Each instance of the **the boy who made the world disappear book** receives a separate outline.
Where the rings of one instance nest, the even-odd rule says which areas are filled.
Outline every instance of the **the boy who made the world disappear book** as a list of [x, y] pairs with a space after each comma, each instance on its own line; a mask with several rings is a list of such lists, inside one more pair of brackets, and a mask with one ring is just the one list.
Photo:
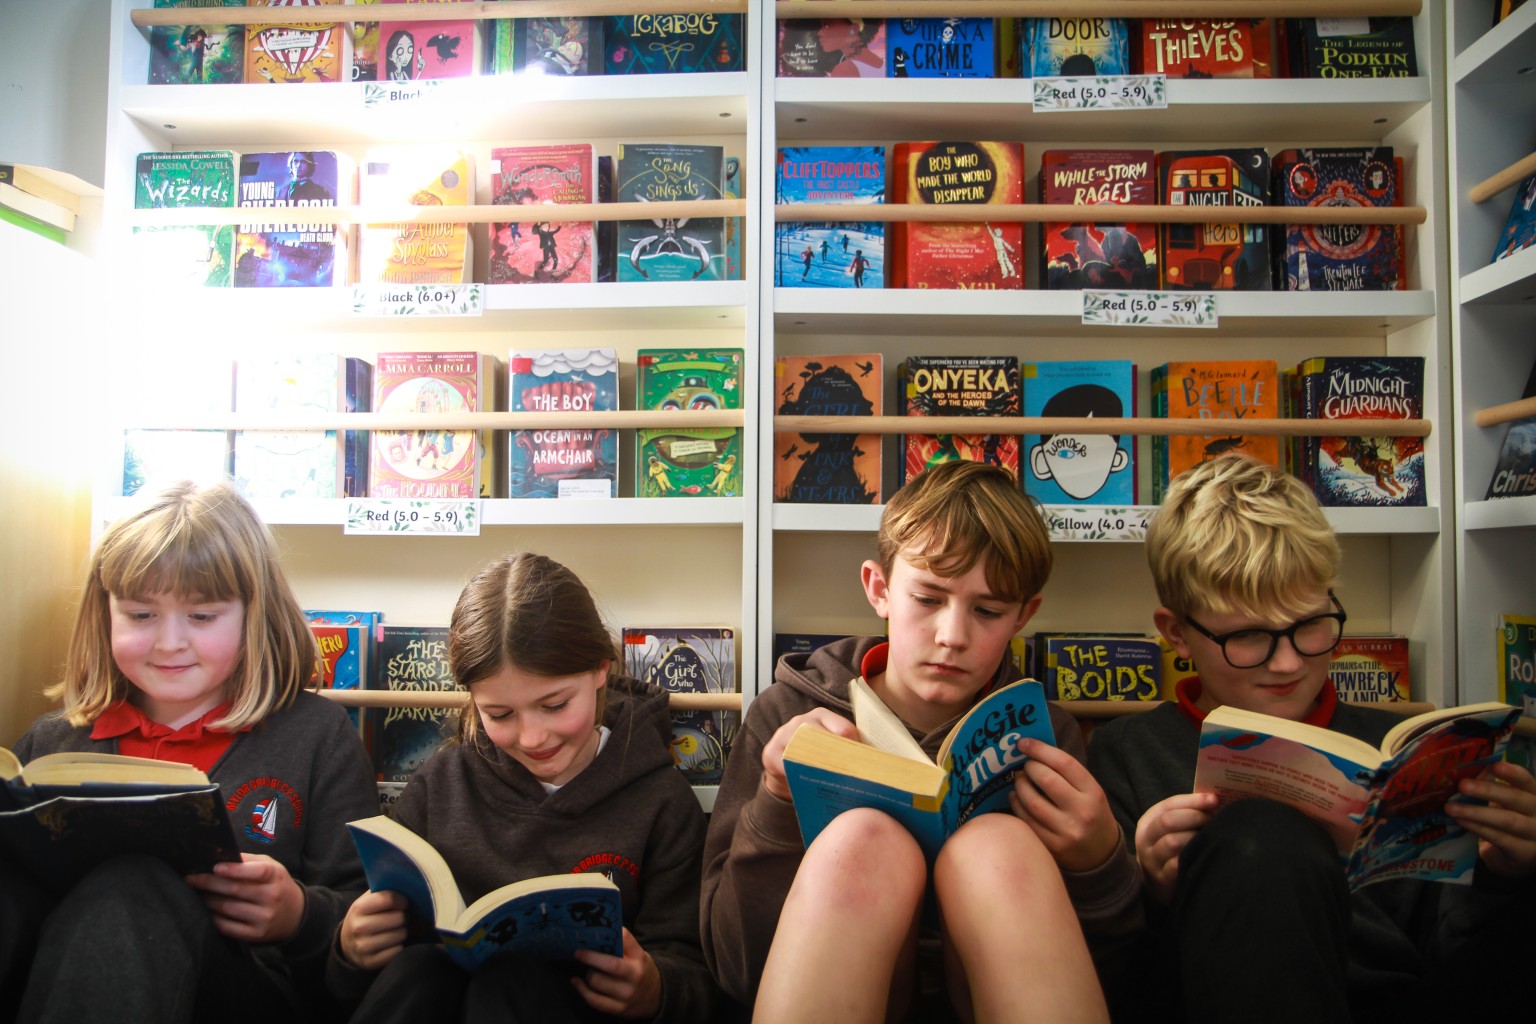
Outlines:
[[480, 22], [473, 20], [455, 20], [451, 4], [462, 0], [380, 0], [382, 4], [423, 3], [443, 5], [443, 19], [424, 21], [381, 21], [379, 27], [379, 48], [377, 62], [377, 80], [394, 82], [467, 77], [477, 74], [481, 66]]
[[[196, 26], [154, 26], [149, 29], [150, 57], [147, 84], [238, 84], [244, 80], [245, 25], [200, 25]], [[154, 0], [154, 9], [185, 8], [242, 7], [246, 0]]]
[[[1156, 224], [1092, 222], [1047, 222], [1042, 225], [1041, 287], [1048, 289], [1153, 289], [1158, 283]], [[1150, 150], [1053, 150], [1042, 153], [1039, 180], [1040, 199], [1043, 204], [1098, 205], [1153, 205], [1156, 201], [1155, 153]]]
[[251, 6], [294, 8], [316, 7], [317, 20], [313, 22], [275, 24], [255, 23], [248, 26], [243, 80], [248, 84], [294, 84], [316, 82], [343, 82], [349, 80], [351, 61], [351, 34], [346, 25], [324, 21], [325, 12], [317, 8], [342, 5], [343, 0], [251, 0]]
[[[231, 284], [236, 230], [234, 224], [215, 225], [139, 226], [134, 227], [134, 266], [137, 273], [161, 285], [227, 287]], [[199, 150], [183, 152], [144, 152], [136, 156], [134, 209], [224, 208], [236, 206], [236, 156], [231, 150]]]
[[[497, 443], [493, 438], [489, 451], [481, 451], [482, 441], [474, 430], [435, 429], [372, 431], [369, 496], [377, 498], [427, 498], [472, 499], [497, 490]], [[498, 405], [500, 361], [493, 356], [472, 351], [379, 353], [375, 361], [373, 407], [376, 412], [437, 414], [494, 411]]]
[[[724, 218], [693, 218], [672, 215], [645, 220], [617, 222], [617, 281], [664, 281], [723, 280], [726, 260]], [[617, 151], [615, 199], [619, 202], [686, 202], [723, 199], [724, 150], [721, 146], [675, 143], [619, 143]]]
[[889, 77], [902, 78], [989, 78], [996, 77], [996, 39], [995, 20], [991, 18], [933, 18], [893, 19], [886, 20], [886, 37], [889, 56]]
[[[1024, 435], [1022, 457], [1026, 468], [1022, 472], [1025, 493], [1048, 505], [1134, 505], [1137, 497], [1136, 438], [1130, 434], [1057, 433]], [[1085, 360], [1025, 363], [1020, 368], [1024, 417], [1120, 418], [1136, 416], [1136, 365], [1130, 360]]]
[[1129, 21], [1116, 18], [1028, 18], [1023, 21], [1021, 44], [1023, 48], [1022, 65], [1025, 77], [1073, 77], [1129, 74], [1132, 69], [1130, 64]]
[[[1297, 459], [1292, 471], [1311, 486], [1323, 506], [1422, 506], [1426, 504], [1423, 437], [1322, 435], [1299, 437], [1296, 444]], [[1418, 356], [1376, 356], [1372, 357], [1318, 357], [1303, 361], [1297, 368], [1298, 407], [1294, 411], [1300, 418], [1327, 420], [1374, 419], [1415, 419], [1422, 418], [1424, 359]]]
[[[235, 243], [234, 283], [236, 287], [323, 287], [345, 283], [348, 258], [347, 228], [339, 225], [316, 223], [278, 224], [251, 222], [238, 225]], [[308, 150], [249, 153], [240, 155], [237, 206], [258, 208], [329, 207], [352, 202], [353, 174], [349, 162], [334, 151]]]
[[[467, 223], [397, 223], [362, 226], [359, 231], [358, 284], [460, 283], [468, 280], [471, 266], [471, 237]], [[426, 148], [371, 152], [361, 165], [359, 192], [362, 205], [406, 204], [425, 207], [469, 205], [475, 193], [471, 158], [463, 151]]]
[[[365, 742], [371, 752], [378, 782], [405, 782], [453, 732], [458, 709], [401, 706], [367, 708], [364, 721]], [[367, 688], [384, 691], [425, 692], [462, 692], [453, 677], [448, 660], [448, 626], [431, 625], [399, 625], [386, 623], [378, 627], [374, 666]]]
[[[511, 430], [509, 443], [510, 465], [508, 496], [512, 498], [608, 498], [616, 495], [618, 430], [564, 426]], [[618, 355], [614, 348], [586, 349], [534, 350], [512, 349], [509, 354], [509, 412], [578, 413], [618, 409]]]
[[708, 11], [682, 14], [611, 15], [603, 18], [604, 74], [611, 75], [728, 72], [743, 70], [743, 16], [739, 14], [719, 14]]
[[[880, 288], [884, 286], [886, 225], [881, 222], [828, 222], [806, 221], [775, 224], [774, 285], [780, 287]], [[780, 148], [776, 158], [776, 204], [879, 204], [884, 202], [886, 167], [884, 146], [818, 146]]]
[[[1019, 416], [1021, 407], [1019, 364], [1015, 356], [911, 356], [898, 365], [897, 388], [899, 415], [916, 417], [953, 416]], [[898, 435], [898, 487], [910, 482], [929, 467], [945, 461], [968, 460], [1000, 466], [1017, 480], [1019, 475], [1019, 436], [1014, 434], [908, 434]]]
[[[1159, 260], [1163, 288], [1170, 290], [1271, 290], [1268, 235], [1265, 225], [1228, 223], [1182, 224], [1170, 223], [1158, 226]], [[1262, 147], [1225, 150], [1181, 150], [1160, 152], [1157, 156], [1158, 198], [1163, 205], [1190, 207], [1264, 207], [1270, 175], [1268, 154]]]
[[[1351, 224], [1293, 224], [1277, 227], [1274, 241], [1276, 289], [1295, 291], [1339, 291], [1390, 290], [1398, 288], [1402, 270], [1397, 231], [1388, 226]], [[1272, 158], [1272, 203], [1279, 206], [1382, 207], [1398, 205], [1399, 187], [1397, 164], [1390, 146], [1361, 149], [1286, 149]]]
[[[741, 495], [743, 478], [741, 429], [736, 427], [681, 427], [643, 428], [636, 430], [636, 497], [732, 497]], [[704, 411], [741, 408], [743, 349], [642, 349], [637, 352], [637, 405], [642, 410]]]
[[[363, 497], [361, 488], [350, 494], [347, 489], [348, 466], [367, 462], [367, 433], [363, 431], [296, 431], [244, 430], [235, 434], [234, 474], [237, 487], [250, 499]], [[244, 357], [236, 365], [235, 408], [240, 414], [303, 410], [317, 414], [367, 411], [371, 402], [372, 366], [364, 360], [320, 351]]]
[[[537, 219], [537, 211], [527, 211], [531, 219], [490, 225], [489, 284], [507, 283], [556, 282], [589, 283], [594, 280], [596, 260], [594, 225], [592, 221], [553, 221]], [[591, 144], [577, 143], [542, 146], [496, 147], [491, 152], [492, 203], [498, 205], [534, 206], [553, 204], [590, 204], [595, 201], [596, 167]]]
[[[774, 441], [774, 501], [794, 503], [877, 504], [882, 503], [882, 434], [777, 432]], [[883, 356], [878, 352], [850, 354], [777, 357], [775, 361], [777, 415], [856, 416], [881, 415], [883, 407]], [[849, 430], [857, 430], [857, 420], [849, 420]]]
[[1211, 435], [1152, 436], [1152, 503], [1160, 503], [1170, 482], [1187, 469], [1229, 451], [1238, 451], [1277, 466], [1282, 465], [1278, 437], [1243, 435], [1242, 420], [1279, 417], [1279, 368], [1273, 360], [1170, 361], [1151, 370], [1150, 386], [1154, 417], [1210, 420]]
[[[624, 672], [642, 681], [674, 693], [737, 693], [734, 630], [722, 627], [666, 627], [632, 626], [622, 629]], [[691, 783], [701, 785], [719, 784], [739, 722], [739, 713], [701, 710], [672, 713], [672, 751], [677, 767]]]
[[[891, 287], [962, 289], [1022, 289], [1023, 224], [990, 222], [944, 223], [912, 222], [892, 225], [889, 237], [889, 272]], [[891, 150], [892, 202], [926, 205], [997, 205], [1023, 202], [1023, 147], [1016, 142], [902, 142]]]

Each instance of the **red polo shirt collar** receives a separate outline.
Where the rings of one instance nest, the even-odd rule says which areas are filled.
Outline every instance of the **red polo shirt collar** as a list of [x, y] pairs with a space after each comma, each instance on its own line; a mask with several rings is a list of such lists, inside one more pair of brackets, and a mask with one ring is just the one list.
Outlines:
[[[1180, 711], [1198, 727], [1207, 714], [1196, 705], [1203, 692], [1203, 686], [1198, 677], [1191, 677], [1179, 681], [1176, 687], [1176, 698]], [[1333, 682], [1329, 678], [1322, 687], [1316, 706], [1301, 720], [1307, 724], [1328, 728], [1338, 704], [1338, 697]]]
[[130, 702], [123, 700], [110, 705], [94, 723], [90, 738], [98, 740], [117, 739], [117, 753], [129, 756], [144, 757], [189, 764], [208, 773], [232, 742], [235, 734], [225, 730], [209, 728], [209, 724], [228, 713], [228, 704], [220, 705], [199, 718], [176, 729], [152, 721]]

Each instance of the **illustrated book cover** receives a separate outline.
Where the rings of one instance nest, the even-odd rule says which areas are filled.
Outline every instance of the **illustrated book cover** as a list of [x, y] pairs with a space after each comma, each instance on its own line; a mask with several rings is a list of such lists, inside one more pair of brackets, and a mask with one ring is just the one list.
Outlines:
[[1171, 78], [1267, 78], [1272, 76], [1272, 25], [1269, 19], [1202, 20], [1198, 19], [1141, 19], [1138, 24], [1141, 74], [1161, 74]]
[[[1323, 506], [1422, 506], [1426, 504], [1423, 437], [1358, 437], [1326, 435], [1297, 438], [1298, 463], [1292, 471], [1310, 485]], [[1423, 416], [1424, 357], [1416, 356], [1343, 357], [1308, 358], [1297, 367], [1299, 402], [1296, 412], [1303, 418], [1324, 420], [1375, 419], [1417, 419]]]
[[1497, 262], [1536, 244], [1536, 174], [1522, 180], [1515, 191], [1506, 222], [1500, 233], [1491, 262]]
[[[1505, 613], [1499, 616], [1496, 650], [1496, 671], [1501, 699], [1509, 705], [1521, 708], [1526, 715], [1536, 714], [1536, 615]], [[1536, 737], [1518, 734], [1511, 738], [1508, 759], [1536, 772]]]
[[[358, 283], [366, 284], [433, 284], [466, 282], [470, 279], [472, 250], [469, 225], [460, 223], [394, 223], [359, 227]], [[360, 167], [359, 197], [362, 205], [406, 204], [425, 207], [470, 205], [474, 198], [474, 176], [471, 158], [465, 151], [426, 148], [379, 151], [367, 155]]]
[[[377, 61], [377, 80], [395, 82], [468, 77], [477, 74], [482, 65], [480, 21], [453, 18], [452, 8], [444, 8], [442, 20], [410, 21], [381, 21], [379, 25], [379, 53]], [[466, 0], [379, 0], [385, 4], [410, 3], [449, 4]]]
[[[1021, 415], [1020, 371], [1016, 356], [992, 356], [910, 356], [897, 366], [898, 415], [918, 417], [951, 416], [1001, 417]], [[931, 465], [961, 459], [998, 465], [1018, 480], [1020, 436], [1015, 434], [898, 434], [898, 486], [904, 486]]]
[[[617, 221], [617, 281], [680, 281], [725, 279], [725, 218], [666, 217], [634, 221]], [[617, 148], [615, 198], [618, 202], [673, 202], [724, 199], [724, 149], [720, 146], [685, 143], [620, 143]]]
[[[592, 283], [595, 265], [594, 222], [533, 220], [491, 224], [488, 283], [573, 282]], [[526, 206], [594, 203], [596, 166], [591, 144], [582, 143], [492, 148], [490, 168], [493, 204]]]
[[[882, 503], [883, 435], [870, 433], [776, 432], [774, 440], [774, 500], [788, 503], [877, 504]], [[775, 360], [777, 415], [874, 416], [883, 414], [883, 355], [878, 352], [848, 354], [800, 356], [780, 355]]]
[[1298, 78], [1369, 78], [1414, 77], [1417, 73], [1413, 18], [1405, 16], [1368, 17], [1292, 18], [1279, 20], [1280, 30], [1284, 33], [1289, 75]]
[[[1484, 500], [1536, 494], [1536, 415], [1513, 421], [1507, 427]], [[1536, 398], [1536, 365], [1533, 365], [1520, 398]]]
[[[1160, 285], [1167, 290], [1270, 290], [1269, 235], [1265, 225], [1228, 223], [1172, 224], [1158, 225]], [[1269, 155], [1263, 148], [1161, 151], [1157, 156], [1158, 202], [1170, 206], [1264, 207], [1270, 178]]]
[[[481, 431], [440, 429], [372, 431], [369, 496], [376, 498], [429, 498], [468, 499], [487, 496], [485, 490], [496, 490], [499, 439], [492, 439], [490, 452], [482, 452]], [[379, 352], [375, 361], [373, 411], [387, 413], [426, 413], [435, 414], [496, 411], [501, 379], [500, 360], [493, 356], [470, 351], [451, 352]]]
[[[406, 782], [455, 730], [458, 708], [404, 707], [368, 707], [364, 717], [365, 745], [370, 749], [378, 782]], [[378, 690], [424, 692], [463, 692], [453, 677], [448, 659], [448, 626], [385, 624], [376, 627], [375, 660], [367, 688]]]
[[[243, 82], [247, 25], [202, 25], [196, 26], [152, 26], [149, 30], [150, 55], [147, 84], [197, 85], [202, 84], [237, 84]], [[245, 7], [245, 0], [154, 0], [154, 9], [177, 8]]]
[[1354, 702], [1398, 702], [1411, 700], [1411, 680], [1408, 637], [1400, 634], [1345, 634], [1332, 653], [1329, 674], [1340, 700]]
[[1119, 18], [1025, 18], [1023, 22], [1022, 44], [1024, 77], [1068, 77], [1126, 75], [1132, 72], [1130, 57], [1130, 22]]
[[[886, 225], [880, 221], [857, 222], [806, 221], [775, 223], [774, 285], [778, 287], [877, 288], [884, 287]], [[882, 204], [885, 200], [886, 159], [884, 145], [866, 146], [821, 146], [780, 148], [776, 155], [776, 204]]]
[[[668, 427], [636, 430], [636, 497], [740, 497], [743, 479], [741, 427]], [[637, 353], [637, 401], [641, 410], [688, 410], [741, 409], [743, 349], [640, 349]]]
[[1150, 637], [1131, 637], [1108, 635], [1036, 634], [1034, 655], [1041, 665], [1041, 682], [1048, 696], [1056, 700], [1154, 701], [1160, 699], [1162, 657], [1157, 641]]
[[886, 37], [889, 56], [888, 78], [996, 78], [996, 57], [997, 45], [995, 19], [976, 17], [947, 17], [942, 18], [886, 19]]
[[[333, 498], [364, 495], [347, 493], [346, 469], [349, 455], [354, 461], [366, 451], [367, 435], [364, 431], [296, 431], [246, 430], [235, 433], [234, 470], [235, 484], [249, 499], [292, 498]], [[330, 353], [310, 351], [245, 357], [236, 363], [235, 410], [242, 413], [303, 411], [318, 414], [367, 410], [371, 401], [370, 387], [371, 367], [363, 359]]]
[[[1023, 285], [1023, 223], [953, 222], [911, 222], [890, 225], [889, 273], [891, 287], [962, 289], [1021, 289]], [[926, 205], [1015, 205], [1023, 201], [1023, 145], [1011, 142], [897, 142], [891, 153], [891, 203]]]
[[423, 838], [384, 814], [347, 823], [371, 890], [398, 892], [408, 900], [408, 915], [417, 930], [434, 930], [448, 956], [465, 971], [473, 972], [486, 958], [505, 952], [547, 960], [571, 960], [576, 950], [587, 949], [615, 956], [622, 955], [622, 900], [617, 884], [599, 872], [580, 872], [526, 878], [495, 889], [466, 905], [449, 866], [440, 853]]
[[1025, 760], [1016, 747], [1026, 737], [1055, 743], [1044, 691], [1038, 681], [1024, 680], [996, 689], [981, 699], [952, 729], [935, 757], [926, 754], [906, 726], [861, 677], [849, 683], [857, 739], [848, 739], [808, 725], [796, 730], [784, 752], [784, 767], [802, 837], [807, 846], [842, 811], [863, 807], [876, 808], [905, 826], [932, 861], [947, 838], [974, 815], [1007, 810], [1014, 776]]
[[604, 75], [697, 73], [742, 71], [744, 67], [743, 15], [702, 11], [686, 14], [609, 15], [603, 18]]
[[[563, 77], [602, 74], [602, 17], [566, 17], [513, 18], [491, 22], [495, 34], [491, 73], [515, 72], [525, 75]], [[507, 45], [502, 42], [503, 35], [509, 36], [511, 66], [502, 52]]]
[[1168, 362], [1152, 369], [1150, 383], [1154, 417], [1210, 420], [1214, 432], [1209, 435], [1152, 436], [1152, 503], [1159, 504], [1170, 482], [1187, 469], [1233, 449], [1276, 466], [1282, 465], [1278, 437], [1241, 434], [1241, 420], [1279, 418], [1279, 370], [1274, 360], [1201, 360]]
[[[350, 82], [370, 82], [378, 80], [379, 36], [379, 23], [375, 21], [355, 21], [349, 25], [351, 40], [352, 61], [349, 78]], [[373, 5], [381, 0], [351, 0], [353, 5]]]
[[[1048, 505], [1135, 505], [1138, 493], [1137, 478], [1136, 437], [1128, 434], [1059, 433], [1024, 435], [1022, 452], [1027, 469], [1022, 475], [1025, 493]], [[1081, 360], [1025, 363], [1020, 368], [1024, 417], [1124, 418], [1137, 416], [1136, 365], [1131, 360]]]
[[[235, 243], [234, 282], [235, 287], [324, 287], [346, 283], [348, 260], [347, 228], [340, 225], [315, 223], [275, 224], [255, 222], [238, 224]], [[354, 173], [348, 159], [334, 151], [313, 150], [246, 153], [239, 157], [238, 207], [331, 207], [352, 202]]]
[[[512, 429], [509, 440], [510, 466], [507, 495], [512, 498], [609, 497], [616, 496], [618, 431], [611, 428], [581, 428]], [[535, 350], [511, 349], [508, 361], [510, 411], [563, 413], [618, 410], [618, 355], [614, 348]]]
[[[1403, 269], [1398, 246], [1399, 233], [1390, 226], [1351, 224], [1291, 224], [1278, 226], [1273, 237], [1276, 289], [1294, 291], [1349, 291], [1398, 289]], [[1399, 174], [1391, 147], [1375, 147], [1363, 149], [1286, 149], [1272, 158], [1272, 204], [1277, 206], [1384, 207], [1399, 205]]]
[[1497, 701], [1432, 711], [1406, 719], [1389, 730], [1379, 748], [1328, 729], [1222, 705], [1209, 713], [1202, 726], [1193, 791], [1216, 793], [1223, 801], [1258, 796], [1286, 802], [1319, 821], [1334, 840], [1343, 858], [1350, 890], [1382, 880], [1405, 878], [1471, 884], [1479, 840], [1445, 812], [1446, 802], [1468, 800], [1457, 792], [1460, 780], [1475, 777], [1502, 755], [1521, 711]]
[[[135, 226], [133, 230], [134, 268], [139, 275], [153, 280], [157, 285], [223, 287], [231, 285], [235, 240], [234, 224], [215, 225]], [[179, 152], [141, 152], [136, 159], [134, 209], [226, 208], [236, 206], [236, 154], [227, 150], [198, 150]]]
[[886, 77], [887, 52], [886, 39], [886, 20], [878, 18], [852, 19], [778, 19], [777, 24], [777, 77]]
[[[244, 66], [244, 81], [249, 84], [287, 84], [349, 81], [351, 65], [351, 34], [345, 25], [324, 20], [325, 12], [316, 10], [317, 20], [313, 22], [279, 24], [253, 23], [247, 26], [247, 43]], [[342, 5], [343, 0], [250, 0], [250, 6], [300, 8]]]
[[[674, 693], [736, 693], [739, 689], [736, 673], [735, 631], [729, 628], [701, 626], [683, 627], [630, 626], [622, 629], [623, 671], [646, 683]], [[689, 710], [673, 712], [671, 745], [675, 764], [692, 785], [718, 785], [739, 724], [739, 712]]]
[[[1158, 287], [1157, 225], [1145, 223], [1067, 222], [1042, 223], [1041, 288], [1049, 289], [1145, 290]], [[1042, 154], [1039, 178], [1040, 201], [1044, 204], [1099, 205], [1154, 205], [1158, 196], [1153, 150], [1049, 150]]]

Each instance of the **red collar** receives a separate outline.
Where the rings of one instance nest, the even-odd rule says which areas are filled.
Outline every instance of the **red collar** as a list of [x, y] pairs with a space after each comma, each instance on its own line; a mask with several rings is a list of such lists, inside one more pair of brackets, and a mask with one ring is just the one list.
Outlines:
[[[1196, 705], [1203, 692], [1203, 687], [1198, 676], [1180, 680], [1176, 686], [1176, 698], [1179, 709], [1189, 720], [1199, 726], [1207, 714]], [[1338, 704], [1337, 692], [1330, 677], [1320, 691], [1317, 703], [1303, 719], [1304, 723], [1328, 728]]]
[[91, 739], [112, 739], [136, 732], [145, 739], [175, 742], [199, 741], [210, 723], [228, 714], [229, 705], [225, 703], [211, 710], [196, 720], [175, 729], [148, 719], [140, 709], [126, 700], [120, 700], [111, 705], [96, 719], [91, 732]]
[[889, 642], [882, 642], [870, 648], [861, 660], [860, 671], [861, 676], [867, 681], [873, 676], [883, 673], [888, 665]]

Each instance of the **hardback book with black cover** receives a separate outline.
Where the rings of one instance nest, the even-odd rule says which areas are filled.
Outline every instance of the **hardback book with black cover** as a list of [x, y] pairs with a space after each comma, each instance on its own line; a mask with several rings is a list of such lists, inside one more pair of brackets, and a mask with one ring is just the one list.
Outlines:
[[[739, 688], [736, 676], [735, 631], [729, 628], [704, 626], [673, 627], [632, 626], [622, 629], [623, 671], [646, 683], [674, 693], [737, 693]], [[741, 718], [737, 712], [690, 710], [672, 712], [672, 750], [675, 764], [692, 785], [718, 785]]]
[[887, 19], [886, 38], [889, 57], [888, 76], [895, 78], [996, 78], [996, 28], [994, 19], [977, 17], [959, 18], [938, 18]]
[[686, 14], [611, 15], [603, 18], [604, 75], [662, 74], [741, 71], [744, 67], [743, 18], [742, 14], [720, 14], [706, 11]]
[[[1019, 363], [1015, 356], [936, 356], [911, 356], [898, 365], [898, 415], [918, 417], [951, 416], [1020, 416], [1021, 396]], [[945, 461], [968, 460], [1000, 466], [1016, 479], [1019, 475], [1019, 434], [899, 434], [898, 486], [905, 486], [929, 467]]]
[[[1426, 504], [1423, 437], [1323, 435], [1298, 439], [1299, 462], [1292, 471], [1311, 486], [1323, 506], [1422, 506]], [[1417, 419], [1423, 416], [1424, 358], [1420, 356], [1332, 356], [1306, 359], [1296, 369], [1301, 397], [1296, 412], [1301, 418], [1327, 420], [1372, 419]]]
[[[1264, 224], [1212, 223], [1159, 225], [1158, 233], [1161, 286], [1169, 290], [1270, 290], [1269, 235]], [[1158, 202], [1170, 206], [1259, 207], [1266, 205], [1270, 176], [1268, 151], [1256, 147], [1220, 150], [1166, 150], [1157, 154]]]
[[[893, 224], [888, 234], [890, 287], [958, 289], [1023, 289], [1023, 224], [1015, 222], [912, 222]], [[891, 202], [924, 205], [1001, 205], [1022, 203], [1024, 190], [1023, 145], [1013, 142], [971, 141], [898, 142], [891, 151]]]
[[[231, 284], [236, 232], [234, 224], [135, 226], [133, 241], [133, 270], [157, 285], [227, 287]], [[136, 159], [134, 209], [226, 208], [236, 206], [237, 156], [230, 150], [150, 151], [138, 154]]]
[[[878, 288], [884, 287], [886, 224], [878, 221], [857, 222], [802, 221], [775, 224], [774, 285], [784, 287]], [[885, 197], [886, 162], [884, 145], [787, 147], [777, 150], [775, 203], [780, 204], [882, 204]]]
[[[882, 502], [883, 435], [872, 433], [855, 433], [857, 420], [850, 420], [848, 433], [780, 432], [774, 435], [774, 500], [789, 503], [878, 504]], [[777, 414], [857, 417], [883, 414], [883, 355], [878, 352], [803, 356], [781, 355], [775, 360]]]
[[[346, 284], [348, 261], [347, 227], [341, 225], [314, 223], [277, 224], [253, 222], [238, 225], [235, 243], [234, 283], [235, 287], [322, 287]], [[284, 208], [293, 207], [332, 207], [353, 202], [354, 174], [348, 158], [334, 151], [308, 150], [246, 153], [239, 158], [238, 207]]]
[[[1029, 434], [1023, 438], [1022, 460], [1027, 467], [1022, 473], [1024, 492], [1046, 505], [1135, 505], [1138, 493], [1136, 439], [1133, 435], [1061, 432], [1047, 435]], [[1027, 417], [1112, 418], [1137, 416], [1136, 367], [1131, 360], [1069, 360], [1021, 364], [1023, 415]]]
[[[197, 85], [202, 84], [238, 84], [244, 80], [246, 25], [151, 26], [149, 30], [150, 55], [147, 84]], [[246, 0], [154, 0], [155, 9], [175, 8], [243, 7]]]
[[[1485, 498], [1490, 499], [1536, 495], [1536, 415], [1511, 422], [1503, 439]], [[1533, 366], [1520, 398], [1536, 398], [1536, 365]]]
[[1130, 48], [1130, 22], [1120, 18], [1025, 18], [1022, 39], [1024, 77], [1071, 77], [1125, 75], [1131, 73]]
[[[364, 723], [365, 745], [370, 749], [378, 782], [406, 782], [453, 732], [459, 709], [402, 706], [367, 708]], [[377, 628], [376, 654], [368, 689], [399, 692], [465, 693], [453, 677], [448, 658], [448, 626], [385, 624]]]
[[[726, 262], [724, 218], [671, 217], [617, 221], [617, 281], [683, 281], [724, 279]], [[678, 202], [724, 199], [724, 150], [721, 146], [687, 143], [620, 143], [617, 150], [615, 196], [617, 202]]]
[[[1156, 225], [1144, 223], [1082, 222], [1047, 222], [1042, 225], [1041, 288], [1049, 289], [1143, 290], [1156, 288], [1159, 280]], [[1039, 178], [1040, 201], [1045, 204], [1099, 205], [1154, 205], [1157, 197], [1153, 150], [1104, 150], [1074, 149], [1043, 152]]]
[[[491, 224], [488, 283], [592, 283], [596, 262], [593, 221], [551, 221], [538, 219], [536, 211], [528, 211], [528, 220]], [[554, 204], [590, 204], [595, 201], [596, 169], [592, 147], [588, 142], [539, 146], [495, 147], [491, 152], [492, 203], [498, 205], [531, 206]]]
[[1282, 30], [1285, 34], [1290, 76], [1301, 78], [1362, 78], [1413, 77], [1417, 75], [1413, 18], [1408, 16], [1293, 18], [1281, 20]]
[[886, 77], [886, 20], [878, 18], [854, 19], [779, 19], [777, 23], [777, 77]]
[[[742, 428], [671, 426], [636, 430], [635, 488], [637, 497], [658, 498], [738, 497], [743, 493]], [[644, 410], [708, 411], [741, 408], [743, 349], [670, 348], [637, 350], [636, 364], [637, 408]]]
[[[510, 467], [508, 493], [510, 498], [611, 498], [617, 494], [617, 429], [562, 426], [557, 428], [514, 429], [509, 436]], [[532, 350], [513, 348], [509, 353], [509, 412], [578, 413], [618, 409], [619, 359], [614, 348]]]
[[602, 37], [603, 19], [599, 17], [568, 17], [515, 18], [493, 23], [499, 32], [503, 24], [509, 26], [513, 37], [513, 68], [495, 68], [496, 73], [513, 70], [522, 75], [542, 75], [554, 77], [584, 76], [602, 74]]
[[[1403, 271], [1397, 233], [1390, 226], [1350, 224], [1292, 224], [1279, 227], [1273, 234], [1276, 290], [1305, 291], [1397, 290]], [[1398, 205], [1399, 179], [1391, 147], [1373, 147], [1361, 149], [1287, 149], [1272, 158], [1272, 203], [1279, 206], [1384, 207]]]

